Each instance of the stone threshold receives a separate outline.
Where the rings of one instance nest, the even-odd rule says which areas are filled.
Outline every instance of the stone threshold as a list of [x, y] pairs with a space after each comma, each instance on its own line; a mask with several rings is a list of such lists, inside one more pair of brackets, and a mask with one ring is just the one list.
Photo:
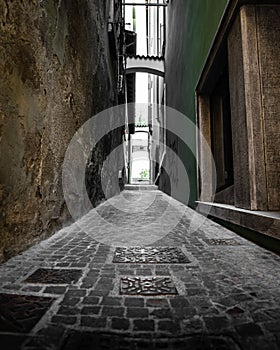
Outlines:
[[145, 190], [157, 190], [158, 188], [159, 187], [155, 185], [145, 184], [126, 184], [124, 187], [125, 190], [140, 190], [138, 191]]
[[198, 207], [198, 211], [203, 214], [207, 214], [216, 218], [250, 229], [269, 236], [280, 240], [280, 212], [272, 211], [254, 211], [238, 208], [232, 205], [217, 203], [206, 202], [196, 201]]

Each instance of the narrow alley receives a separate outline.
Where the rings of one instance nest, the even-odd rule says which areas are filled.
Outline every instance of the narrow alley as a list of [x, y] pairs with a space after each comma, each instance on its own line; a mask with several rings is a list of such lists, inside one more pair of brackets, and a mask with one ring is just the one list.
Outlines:
[[[280, 340], [279, 323], [279, 256], [255, 245], [207, 219], [195, 233], [190, 234], [188, 228], [194, 211], [157, 190], [126, 190], [120, 195], [123, 208], [133, 207], [133, 218], [106, 201], [97, 208], [98, 214], [110, 222], [117, 231], [120, 224], [123, 228], [123, 247], [101, 243], [82, 231], [74, 224], [60, 231], [47, 240], [8, 261], [0, 268], [1, 284], [0, 304], [1, 308], [0, 337], [5, 350], [19, 348], [20, 343], [23, 349], [57, 349], [61, 350], [88, 349], [226, 349], [234, 350], [246, 349], [278, 349]], [[167, 206], [172, 207], [172, 212], [182, 216], [180, 222], [163, 238], [157, 227], [150, 231], [141, 230], [151, 222], [169, 218], [164, 218]], [[96, 224], [94, 209], [85, 219], [97, 237], [105, 240], [108, 233]], [[136, 246], [128, 246], [126, 229], [139, 239]], [[154, 243], [145, 245], [152, 235]], [[113, 240], [115, 235], [112, 229], [111, 234]], [[117, 240], [121, 241], [120, 234]]]
[[278, 0], [0, 0], [0, 349], [5, 350], [274, 350], [280, 349], [280, 86], [280, 5]]

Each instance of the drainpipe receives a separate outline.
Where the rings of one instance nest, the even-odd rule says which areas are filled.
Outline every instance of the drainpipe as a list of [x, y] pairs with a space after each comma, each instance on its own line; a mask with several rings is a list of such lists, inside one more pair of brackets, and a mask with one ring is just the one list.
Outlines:
[[[149, 7], [147, 6], [146, 7], [146, 39], [147, 51], [147, 55], [149, 55], [149, 10], [148, 12]], [[150, 0], [145, 0], [146, 2], [146, 6], [147, 4], [148, 6], [148, 1]]]
[[136, 10], [134, 5], [132, 8], [132, 15], [133, 27], [133, 31], [136, 32]]

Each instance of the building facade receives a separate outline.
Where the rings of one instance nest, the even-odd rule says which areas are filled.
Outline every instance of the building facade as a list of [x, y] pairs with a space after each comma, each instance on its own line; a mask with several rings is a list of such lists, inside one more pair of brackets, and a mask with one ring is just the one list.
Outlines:
[[[167, 40], [166, 67], [167, 105], [182, 112], [199, 127], [198, 135], [191, 135], [189, 142], [195, 144], [198, 153], [195, 158], [177, 136], [168, 134], [167, 143], [182, 159], [188, 172], [191, 192], [188, 204], [192, 206], [198, 206], [201, 212], [210, 212], [211, 216], [275, 237], [279, 238], [280, 206], [280, 143], [279, 94], [280, 72], [279, 68], [280, 40], [279, 1], [185, 1], [173, 1], [168, 4], [168, 36], [179, 39], [175, 41]], [[213, 155], [215, 167], [201, 145], [202, 136], [206, 139]], [[159, 185], [164, 191], [168, 186], [168, 182], [163, 176]]]

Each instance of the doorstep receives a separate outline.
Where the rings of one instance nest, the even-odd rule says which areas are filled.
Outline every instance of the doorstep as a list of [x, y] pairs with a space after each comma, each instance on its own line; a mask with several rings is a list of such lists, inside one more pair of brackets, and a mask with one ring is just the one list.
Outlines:
[[200, 213], [209, 215], [216, 218], [253, 230], [277, 239], [280, 239], [280, 212], [272, 211], [254, 211], [238, 208], [232, 205], [217, 203], [206, 202], [196, 201], [198, 207], [197, 209]]

